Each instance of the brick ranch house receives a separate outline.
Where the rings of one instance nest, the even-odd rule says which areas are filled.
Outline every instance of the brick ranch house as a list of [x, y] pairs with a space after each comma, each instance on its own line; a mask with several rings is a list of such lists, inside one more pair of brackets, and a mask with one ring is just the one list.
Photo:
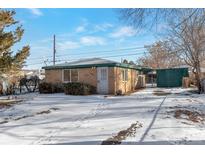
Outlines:
[[54, 83], [78, 82], [83, 82], [92, 85], [96, 87], [99, 94], [116, 94], [116, 92], [120, 90], [123, 93], [131, 92], [135, 90], [138, 76], [139, 72], [137, 67], [134, 65], [127, 64], [123, 63], [120, 63], [113, 61], [105, 59], [97, 58], [90, 58], [88, 59], [84, 59], [67, 63], [59, 64], [56, 65], [43, 67], [44, 70], [45, 68], [45, 82]]

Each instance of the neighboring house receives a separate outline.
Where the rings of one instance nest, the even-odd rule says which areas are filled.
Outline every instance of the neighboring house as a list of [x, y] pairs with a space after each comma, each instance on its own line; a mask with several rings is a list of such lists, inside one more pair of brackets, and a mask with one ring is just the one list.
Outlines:
[[0, 95], [5, 94], [6, 91], [9, 84], [8, 83], [7, 76], [3, 75], [1, 75], [0, 78]]
[[25, 77], [29, 78], [33, 76], [38, 76], [40, 80], [41, 79], [45, 78], [45, 71], [41, 69], [40, 70], [38, 69], [23, 69], [21, 75], [22, 76], [27, 76]]
[[202, 78], [204, 79], [205, 77], [205, 67], [201, 67]]
[[123, 93], [131, 92], [134, 91], [136, 86], [138, 74], [138, 68], [134, 65], [126, 64], [104, 59], [98, 58], [91, 58], [87, 59], [84, 59], [67, 63], [60, 64], [56, 65], [43, 67], [44, 70], [45, 68], [45, 80], [46, 82], [55, 83], [78, 82], [83, 82], [92, 85], [96, 87], [99, 94], [115, 94], [120, 91]]

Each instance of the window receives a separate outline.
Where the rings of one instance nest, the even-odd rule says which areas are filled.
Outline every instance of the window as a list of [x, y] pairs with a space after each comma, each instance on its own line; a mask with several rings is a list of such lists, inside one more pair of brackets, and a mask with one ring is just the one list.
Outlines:
[[106, 68], [102, 68], [101, 71], [101, 80], [107, 80], [107, 69]]
[[123, 81], [128, 81], [128, 70], [126, 69], [122, 69], [122, 77]]
[[78, 70], [76, 69], [69, 69], [67, 70], [63, 70], [63, 81], [66, 82], [77, 82], [78, 80]]
[[64, 71], [63, 76], [63, 81], [66, 82], [70, 82], [70, 70], [62, 70]]
[[78, 80], [78, 70], [76, 69], [72, 69], [71, 72], [71, 81], [73, 82], [77, 82]]

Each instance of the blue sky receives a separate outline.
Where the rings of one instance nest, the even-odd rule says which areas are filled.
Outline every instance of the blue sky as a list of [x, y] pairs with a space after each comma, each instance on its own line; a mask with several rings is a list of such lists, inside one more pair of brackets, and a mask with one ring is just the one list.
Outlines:
[[[52, 40], [54, 33], [56, 36], [56, 60], [60, 63], [67, 61], [83, 58], [97, 57], [101, 57], [113, 60], [120, 61], [122, 57], [131, 60], [136, 61], [137, 57], [143, 55], [144, 49], [140, 49], [136, 50], [132, 49], [124, 50], [118, 50], [123, 49], [137, 47], [142, 47], [151, 44], [155, 39], [154, 34], [149, 31], [145, 31], [144, 29], [137, 30], [123, 22], [119, 18], [118, 9], [15, 9], [16, 11], [15, 19], [20, 21], [25, 31], [22, 41], [15, 46], [14, 49], [18, 49], [24, 45], [29, 44], [31, 48], [30, 55], [28, 59], [26, 68], [39, 68], [45, 65], [44, 61], [47, 61], [46, 64], [51, 66], [52, 56]], [[131, 55], [136, 53], [136, 55]], [[117, 56], [122, 55], [124, 56]]]

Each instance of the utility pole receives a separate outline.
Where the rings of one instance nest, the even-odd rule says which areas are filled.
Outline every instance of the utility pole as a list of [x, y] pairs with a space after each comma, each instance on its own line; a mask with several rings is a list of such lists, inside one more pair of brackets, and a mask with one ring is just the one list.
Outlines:
[[55, 65], [56, 59], [55, 60], [56, 52], [56, 47], [55, 42], [56, 44], [55, 40], [55, 36], [54, 34], [53, 43], [53, 65]]

